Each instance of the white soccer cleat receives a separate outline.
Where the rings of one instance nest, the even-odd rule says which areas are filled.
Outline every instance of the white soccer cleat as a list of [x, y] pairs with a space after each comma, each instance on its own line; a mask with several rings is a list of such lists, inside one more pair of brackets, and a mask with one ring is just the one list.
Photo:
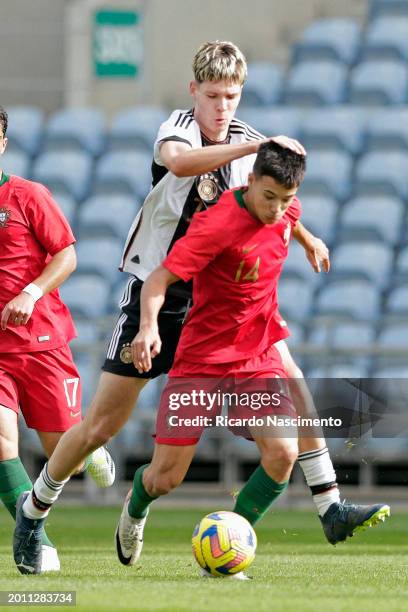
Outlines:
[[117, 553], [120, 562], [125, 565], [134, 565], [140, 557], [143, 546], [143, 534], [147, 516], [140, 519], [131, 517], [128, 512], [128, 508], [131, 492], [130, 490], [126, 497], [119, 522], [116, 530], [115, 537]]
[[251, 580], [251, 578], [249, 577], [242, 571], [235, 574], [231, 574], [223, 576], [215, 576], [206, 570], [205, 569], [201, 569], [200, 575], [204, 578], [215, 578], [213, 579], [222, 578], [229, 579], [242, 580], [246, 581], [247, 580]]
[[43, 544], [42, 547], [41, 570], [41, 573], [46, 572], [60, 572], [60, 563], [57, 550], [56, 548]]
[[115, 464], [110, 454], [105, 447], [100, 447], [92, 453], [91, 460], [86, 470], [95, 482], [98, 487], [103, 488], [111, 487], [115, 480]]

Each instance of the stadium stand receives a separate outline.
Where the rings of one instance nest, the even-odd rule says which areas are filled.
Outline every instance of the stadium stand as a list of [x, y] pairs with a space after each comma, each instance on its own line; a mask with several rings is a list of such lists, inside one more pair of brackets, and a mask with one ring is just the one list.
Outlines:
[[138, 106], [120, 111], [113, 119], [109, 136], [109, 145], [111, 149], [115, 149], [146, 150], [151, 157], [153, 144], [160, 124], [166, 120], [168, 116], [167, 111], [161, 107], [147, 106]]
[[368, 239], [377, 240], [385, 242], [391, 247], [397, 245], [401, 231], [405, 212], [403, 202], [396, 198], [374, 195], [369, 197], [360, 197], [354, 198], [346, 203], [341, 210], [341, 216], [338, 240], [343, 241], [349, 240]]
[[78, 201], [82, 201], [88, 195], [91, 183], [92, 157], [85, 151], [60, 151], [56, 152], [46, 152], [39, 155], [34, 162], [33, 171], [33, 179], [43, 183], [52, 190], [59, 190], [72, 196]]
[[127, 196], [99, 195], [92, 196], [83, 203], [79, 211], [78, 222], [81, 238], [96, 236], [110, 236], [124, 240], [128, 232], [134, 218], [141, 205], [140, 200]]
[[133, 196], [143, 200], [149, 191], [151, 184], [151, 169], [152, 154], [147, 152], [137, 151], [115, 150], [107, 153], [102, 156], [96, 165], [94, 182], [93, 183], [93, 191], [98, 194], [127, 195]]
[[408, 109], [406, 106], [389, 108], [372, 111], [370, 120], [367, 124], [366, 141], [365, 151], [376, 150], [401, 150], [406, 152], [408, 149]]
[[280, 100], [282, 92], [283, 74], [282, 68], [269, 62], [256, 62], [248, 64], [248, 77], [243, 92], [240, 104], [244, 106], [266, 106], [278, 103]]
[[20, 176], [27, 177], [30, 175], [30, 166], [31, 166], [29, 157], [23, 151], [16, 149], [9, 151], [7, 149], [2, 160], [2, 166], [4, 170], [7, 174], [15, 174]]
[[367, 194], [384, 194], [405, 199], [408, 195], [408, 175], [406, 172], [408, 161], [408, 153], [399, 151], [372, 151], [361, 157], [357, 164], [356, 171], [356, 176], [355, 193], [360, 195]]
[[290, 104], [311, 105], [339, 104], [345, 100], [347, 89], [347, 69], [345, 65], [336, 61], [321, 60], [323, 61], [307, 61], [296, 64], [292, 67], [287, 79], [284, 97], [284, 101]]
[[349, 101], [354, 104], [361, 105], [385, 105], [400, 104], [407, 101], [408, 70], [404, 61], [397, 60], [371, 60], [359, 63], [351, 72], [349, 87]]
[[369, 24], [366, 34], [365, 42], [361, 52], [363, 58], [369, 60], [398, 60], [407, 61], [408, 57], [408, 15], [404, 17], [400, 16], [396, 17], [380, 17]]
[[364, 149], [364, 141], [366, 126], [368, 122], [367, 111], [362, 108], [344, 105], [346, 106], [340, 106], [321, 108], [318, 110], [314, 110], [304, 117], [301, 125], [300, 136], [302, 142], [309, 149], [313, 150], [328, 149], [332, 149], [346, 152], [353, 155], [357, 155]]
[[94, 108], [74, 108], [60, 109], [49, 118], [45, 129], [44, 140], [44, 148], [47, 150], [67, 150], [72, 149], [76, 151], [80, 151], [84, 150], [93, 156], [97, 156], [101, 153], [105, 146], [105, 115], [100, 109]]
[[25, 152], [28, 156], [34, 156], [39, 152], [43, 136], [44, 112], [37, 107], [27, 106], [9, 106], [7, 110], [9, 117], [9, 125], [7, 133], [9, 152], [16, 150]]
[[346, 64], [350, 65], [356, 60], [360, 44], [361, 34], [359, 25], [352, 19], [330, 18], [315, 20], [310, 26], [306, 28], [300, 40], [294, 45], [292, 63], [297, 63], [302, 61], [327, 60], [336, 60]]

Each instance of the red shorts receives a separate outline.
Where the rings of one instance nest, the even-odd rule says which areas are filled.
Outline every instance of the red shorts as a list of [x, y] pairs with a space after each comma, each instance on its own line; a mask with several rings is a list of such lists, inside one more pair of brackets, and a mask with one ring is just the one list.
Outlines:
[[81, 386], [79, 374], [74, 363], [70, 347], [66, 345], [56, 349], [27, 353], [0, 353], [0, 406], [4, 406], [18, 413], [20, 407], [28, 427], [45, 432], [64, 432], [77, 423], [81, 421]]
[[[221, 390], [224, 395], [229, 392], [251, 394], [267, 393], [271, 395], [279, 390], [281, 401], [279, 405], [258, 406], [255, 413], [252, 407], [245, 410], [240, 407], [234, 409], [235, 415], [246, 417], [253, 415], [263, 417], [269, 414], [295, 415], [289, 395], [278, 380], [288, 378], [279, 351], [273, 346], [260, 355], [230, 363], [207, 364], [191, 363], [177, 358], [170, 372], [168, 382], [162, 393], [156, 423], [155, 443], [174, 445], [192, 445], [198, 442], [202, 432], [210, 422], [198, 418], [195, 424], [189, 430], [171, 427], [172, 419], [177, 411], [177, 419], [202, 416], [213, 421], [222, 408], [222, 404], [216, 402], [221, 396], [216, 392]], [[214, 398], [214, 406], [198, 409], [196, 404], [189, 402], [187, 398], [198, 397], [201, 392], [212, 394]], [[186, 396], [186, 404], [175, 407], [175, 396]], [[172, 429], [177, 432], [177, 438], [170, 435]]]

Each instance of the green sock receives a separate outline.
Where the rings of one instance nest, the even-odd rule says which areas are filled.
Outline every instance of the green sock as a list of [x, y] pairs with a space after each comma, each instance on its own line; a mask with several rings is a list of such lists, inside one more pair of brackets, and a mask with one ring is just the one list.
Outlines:
[[[16, 502], [21, 493], [25, 491], [31, 491], [32, 487], [31, 481], [19, 457], [3, 461], [0, 461], [0, 498], [3, 503], [15, 521], [16, 511]], [[50, 541], [44, 530], [42, 539], [42, 543], [55, 548], [54, 544]]]
[[148, 465], [147, 463], [136, 470], [134, 477], [132, 494], [129, 502], [128, 511], [130, 516], [134, 518], [142, 518], [146, 516], [150, 503], [158, 498], [152, 497], [145, 490], [142, 480], [143, 473]]
[[252, 525], [262, 518], [274, 500], [284, 491], [289, 482], [278, 483], [268, 476], [263, 467], [259, 465], [238, 495], [233, 511], [247, 519]]

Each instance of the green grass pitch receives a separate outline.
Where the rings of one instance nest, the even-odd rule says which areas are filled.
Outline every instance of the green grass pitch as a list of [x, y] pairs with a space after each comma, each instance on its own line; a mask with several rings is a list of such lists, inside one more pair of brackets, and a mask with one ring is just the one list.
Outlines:
[[[145, 548], [140, 563], [133, 567], [123, 567], [117, 562], [113, 542], [113, 536], [120, 508], [55, 508], [49, 521], [48, 533], [59, 547], [62, 570], [60, 575], [24, 576], [18, 574], [11, 557], [12, 521], [4, 510], [0, 511], [0, 590], [76, 590], [78, 603], [74, 610], [114, 610], [213, 611], [314, 611], [384, 610], [388, 612], [408, 610], [408, 515], [397, 512], [383, 525], [359, 534], [345, 544], [333, 547], [325, 542], [317, 516], [310, 512], [286, 511], [271, 512], [257, 527], [258, 549], [256, 560], [248, 572], [254, 579], [250, 582], [204, 579], [198, 578], [198, 568], [191, 554], [190, 539], [194, 524], [208, 511], [220, 509], [182, 510], [153, 508], [145, 533]], [[55, 606], [41, 607], [35, 609], [52, 610]]]

